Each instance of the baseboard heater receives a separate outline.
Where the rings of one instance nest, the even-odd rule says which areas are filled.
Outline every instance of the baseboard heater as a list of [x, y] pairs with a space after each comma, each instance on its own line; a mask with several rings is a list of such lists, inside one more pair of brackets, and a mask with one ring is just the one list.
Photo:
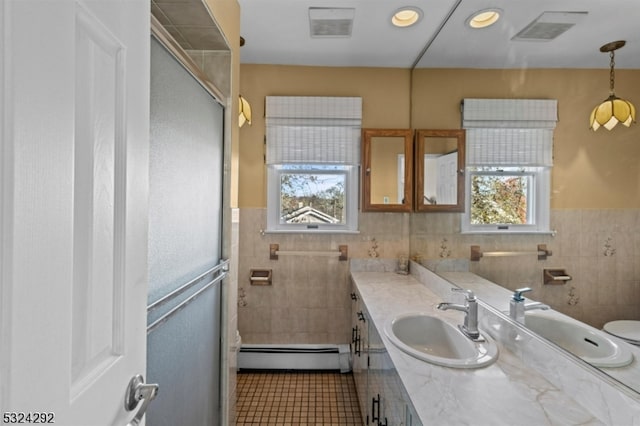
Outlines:
[[248, 344], [242, 344], [238, 354], [238, 370], [338, 370], [344, 373], [351, 371], [350, 362], [350, 352], [349, 345], [310, 345], [306, 344], [294, 345]]

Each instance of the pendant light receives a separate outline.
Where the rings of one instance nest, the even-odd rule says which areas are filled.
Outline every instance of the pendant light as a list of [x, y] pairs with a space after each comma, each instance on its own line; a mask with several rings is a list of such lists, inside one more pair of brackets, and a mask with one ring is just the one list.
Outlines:
[[613, 129], [619, 122], [628, 127], [634, 122], [636, 113], [634, 105], [628, 101], [617, 97], [614, 92], [614, 52], [626, 44], [625, 40], [621, 40], [605, 44], [600, 49], [601, 52], [609, 52], [610, 56], [610, 96], [604, 101], [593, 109], [590, 118], [590, 128], [595, 131], [602, 126], [609, 130]]

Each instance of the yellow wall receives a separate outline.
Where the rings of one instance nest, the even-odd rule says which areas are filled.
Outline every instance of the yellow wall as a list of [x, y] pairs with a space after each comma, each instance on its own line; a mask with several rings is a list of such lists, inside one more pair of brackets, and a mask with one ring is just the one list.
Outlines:
[[306, 67], [259, 65], [241, 65], [240, 88], [242, 95], [251, 102], [253, 114], [253, 125], [240, 128], [240, 154], [239, 207], [266, 207], [266, 195], [264, 153], [264, 137], [265, 133], [264, 114], [265, 96], [358, 96], [363, 98], [363, 127], [409, 128], [410, 90], [409, 70], [395, 69]]
[[[554, 167], [552, 177], [552, 208], [561, 209], [594, 208], [640, 208], [640, 124], [627, 128], [620, 126], [609, 132], [603, 129], [593, 132], [588, 129], [588, 117], [593, 107], [608, 96], [608, 70], [572, 70], [555, 69], [533, 70], [422, 69], [411, 72], [404, 69], [307, 67], [260, 65], [241, 65], [240, 91], [253, 105], [254, 123], [240, 129], [238, 207], [266, 207], [266, 192], [264, 166], [264, 98], [268, 95], [361, 96], [363, 100], [363, 128], [460, 128], [460, 101], [464, 98], [482, 97], [491, 98], [545, 98], [558, 100], [559, 120], [554, 135]], [[640, 70], [616, 70], [616, 91], [618, 95], [634, 102], [640, 108]]]

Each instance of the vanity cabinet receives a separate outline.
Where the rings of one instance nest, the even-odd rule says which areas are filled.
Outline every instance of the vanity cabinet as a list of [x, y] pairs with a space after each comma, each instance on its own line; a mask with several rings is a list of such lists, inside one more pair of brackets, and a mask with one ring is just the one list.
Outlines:
[[369, 398], [372, 402], [372, 409], [371, 413], [372, 419], [378, 422], [370, 423], [379, 426], [417, 426], [421, 424], [392, 361], [376, 327], [373, 322], [369, 320], [369, 367], [368, 371], [369, 381]]
[[394, 396], [390, 384], [393, 377], [392, 365], [384, 344], [375, 326], [370, 321], [369, 330], [369, 386], [370, 398], [372, 402], [371, 415], [373, 420], [372, 424], [381, 426], [394, 425], [400, 424], [399, 418], [396, 414]]
[[352, 341], [351, 345], [352, 367], [362, 418], [365, 425], [378, 426], [421, 426], [420, 422], [388, 353], [379, 332], [371, 320], [363, 300], [352, 281], [351, 291], [352, 305]]
[[367, 393], [368, 387], [368, 377], [367, 373], [368, 367], [368, 324], [369, 320], [363, 305], [360, 295], [352, 282], [351, 291], [351, 299], [352, 303], [351, 316], [351, 324], [352, 328], [351, 333], [351, 342], [350, 347], [352, 366], [352, 370], [360, 407], [363, 420], [366, 420], [367, 411], [365, 409], [368, 405], [369, 398]]
[[[424, 312], [460, 324], [462, 314], [441, 312], [436, 306], [444, 300], [449, 300], [451, 285], [459, 284], [481, 296], [481, 288], [486, 288], [485, 297], [498, 297], [507, 308], [511, 292], [497, 292], [493, 286], [485, 287], [488, 281], [469, 272], [451, 272], [442, 277], [416, 263], [411, 263], [412, 275], [406, 276], [392, 272], [395, 262], [391, 259], [380, 259], [375, 261], [352, 259], [350, 265], [350, 279], [362, 297], [361, 301], [368, 314], [370, 346], [375, 346], [376, 337], [371, 330], [377, 329], [388, 353], [383, 356], [391, 360], [389, 367], [373, 373], [375, 366], [373, 362], [369, 374], [376, 375], [385, 386], [380, 394], [384, 402], [382, 415], [387, 417], [388, 424], [394, 424], [394, 410], [404, 414], [404, 420], [396, 421], [395, 425], [470, 425], [475, 424], [536, 425], [584, 424], [623, 425], [640, 424], [640, 397], [627, 388], [586, 367], [585, 363], [558, 348], [501, 314], [502, 305], [491, 308], [483, 301], [479, 306], [479, 315], [487, 333], [499, 344], [500, 354], [495, 363], [481, 368], [459, 369], [434, 365], [407, 354], [389, 340], [383, 331], [387, 322], [400, 315], [413, 312]], [[362, 406], [363, 414], [371, 409]], [[397, 377], [401, 383], [393, 384]]]

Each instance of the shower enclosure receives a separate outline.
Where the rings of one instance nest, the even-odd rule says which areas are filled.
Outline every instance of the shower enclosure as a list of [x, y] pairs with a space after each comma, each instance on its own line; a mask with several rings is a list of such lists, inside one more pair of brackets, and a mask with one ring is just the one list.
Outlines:
[[149, 291], [148, 295], [147, 382], [160, 384], [160, 392], [147, 413], [147, 426], [199, 425], [217, 425], [220, 417], [220, 396], [221, 282], [226, 270], [226, 262], [222, 261], [223, 125], [224, 109], [156, 39], [151, 37], [151, 103], [149, 195]]

